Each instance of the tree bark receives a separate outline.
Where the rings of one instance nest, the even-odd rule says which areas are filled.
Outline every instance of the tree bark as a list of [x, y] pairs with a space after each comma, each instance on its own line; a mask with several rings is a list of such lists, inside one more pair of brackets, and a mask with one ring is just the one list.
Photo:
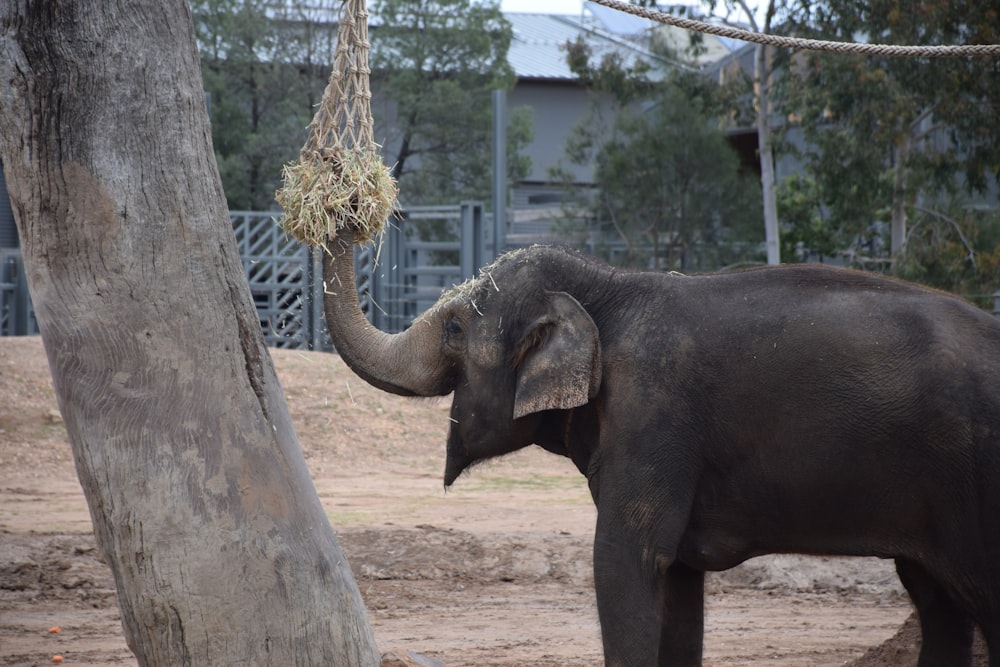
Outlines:
[[757, 125], [763, 206], [767, 260], [768, 265], [780, 265], [780, 244], [776, 202], [774, 160], [770, 128], [769, 75], [768, 68], [767, 47], [763, 45], [756, 45], [754, 73], [757, 108]]
[[231, 664], [378, 665], [379, 658], [358, 590], [311, 482], [260, 327], [237, 252], [212, 149], [190, 13], [185, 1], [7, 0], [0, 4], [0, 151], [24, 253], [32, 298], [79, 476], [90, 510], [97, 541], [115, 577], [126, 640], [142, 665]]
[[[757, 45], [754, 54], [754, 99], [756, 111], [756, 125], [758, 137], [758, 153], [761, 170], [761, 178], [766, 254], [768, 265], [780, 265], [780, 239], [777, 215], [776, 194], [776, 180], [774, 168], [774, 158], [770, 127], [770, 69], [768, 48], [763, 45]], [[741, 9], [754, 32], [770, 33], [776, 8], [774, 0], [769, 0], [766, 7], [763, 26], [758, 25], [755, 10], [744, 0], [735, 0], [735, 5]]]
[[894, 167], [890, 233], [890, 256], [895, 260], [902, 252], [905, 245], [907, 230], [907, 196], [906, 181], [907, 161], [909, 156], [910, 138], [904, 135], [898, 140], [894, 149]]

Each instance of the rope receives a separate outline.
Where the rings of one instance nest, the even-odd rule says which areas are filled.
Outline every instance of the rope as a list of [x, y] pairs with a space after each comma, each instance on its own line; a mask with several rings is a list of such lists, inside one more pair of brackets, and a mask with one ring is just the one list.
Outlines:
[[1000, 57], [1000, 44], [925, 46], [902, 46], [879, 44], [862, 44], [769, 35], [736, 28], [714, 25], [691, 19], [682, 18], [618, 0], [589, 0], [597, 4], [654, 21], [690, 30], [753, 43], [787, 48], [894, 57], [952, 58], [959, 57]]
[[364, 0], [344, 0], [340, 12], [337, 43], [330, 78], [324, 92], [321, 104], [310, 126], [310, 134], [303, 148], [303, 152], [313, 149], [343, 147], [364, 151], [374, 151], [377, 147], [373, 138], [373, 123], [369, 82], [370, 69], [369, 65], [368, 14]]
[[373, 136], [371, 105], [368, 29], [365, 0], [343, 0], [339, 18], [338, 38], [331, 74], [320, 105], [309, 127], [309, 132], [296, 163], [284, 165], [282, 187], [274, 194], [284, 212], [279, 223], [289, 235], [310, 245], [326, 248], [339, 229], [351, 227], [358, 243], [372, 240], [381, 230], [394, 209], [398, 190], [389, 170], [383, 163]]

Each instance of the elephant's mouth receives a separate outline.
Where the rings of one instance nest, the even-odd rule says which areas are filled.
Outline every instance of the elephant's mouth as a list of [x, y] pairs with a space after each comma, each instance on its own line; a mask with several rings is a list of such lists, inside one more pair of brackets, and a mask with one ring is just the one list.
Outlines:
[[470, 456], [467, 449], [462, 442], [455, 429], [451, 428], [449, 432], [447, 447], [446, 465], [444, 476], [444, 484], [445, 488], [450, 487], [457, 479], [476, 459]]
[[446, 460], [446, 464], [444, 476], [444, 485], [446, 488], [451, 486], [467, 467], [473, 463], [474, 459], [465, 455], [455, 455], [448, 453]]

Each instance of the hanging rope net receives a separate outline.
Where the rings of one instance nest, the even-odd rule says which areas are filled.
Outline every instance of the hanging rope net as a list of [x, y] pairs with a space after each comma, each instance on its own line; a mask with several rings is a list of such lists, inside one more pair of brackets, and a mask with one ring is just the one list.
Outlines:
[[396, 208], [397, 185], [382, 160], [373, 136], [371, 104], [367, 11], [364, 0], [345, 0], [341, 8], [337, 42], [331, 74], [318, 110], [309, 127], [309, 134], [297, 162], [286, 164], [283, 170], [283, 185], [275, 195], [284, 212], [279, 224], [293, 237], [310, 245], [325, 248], [343, 226], [351, 226], [358, 242], [371, 241], [382, 229], [388, 217]]

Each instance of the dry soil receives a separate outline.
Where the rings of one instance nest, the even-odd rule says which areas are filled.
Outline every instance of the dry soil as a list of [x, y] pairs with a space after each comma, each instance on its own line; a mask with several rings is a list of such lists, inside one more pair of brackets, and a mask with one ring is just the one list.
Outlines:
[[[446, 493], [442, 481], [448, 400], [401, 399], [368, 387], [331, 354], [273, 350], [274, 359], [316, 487], [358, 581], [381, 649], [418, 651], [451, 667], [580, 667], [602, 665], [590, 559], [595, 513], [583, 479], [567, 461], [534, 448], [473, 470]], [[94, 544], [88, 510], [76, 477], [70, 446], [58, 411], [40, 338], [0, 338], [0, 665], [48, 665], [55, 654], [74, 665], [136, 665], [123, 637], [112, 578]], [[912, 611], [888, 561], [790, 556], [763, 557], [709, 578], [704, 661], [707, 666], [914, 665], [919, 633], [903, 624]]]

